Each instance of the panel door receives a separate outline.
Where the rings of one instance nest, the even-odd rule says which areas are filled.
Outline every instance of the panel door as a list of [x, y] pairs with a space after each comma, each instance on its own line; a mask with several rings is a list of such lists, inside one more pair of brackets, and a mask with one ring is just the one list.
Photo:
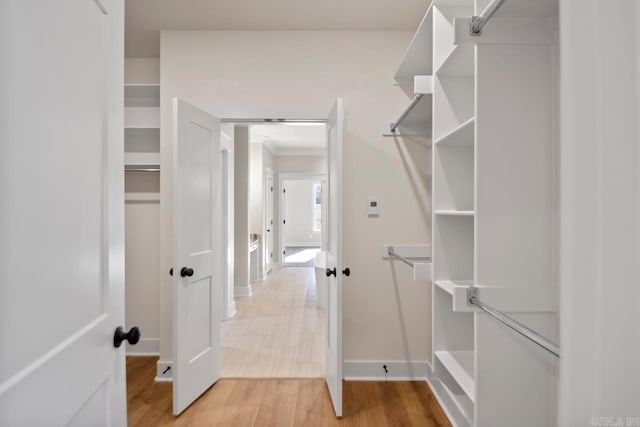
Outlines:
[[123, 70], [124, 2], [120, 0], [87, 1], [7, 0], [0, 3], [0, 211], [0, 426], [57, 425], [84, 426], [126, 425], [126, 373], [124, 345], [114, 348], [114, 330], [124, 322]]
[[[342, 99], [338, 99], [332, 109], [327, 119], [326, 125], [327, 137], [327, 185], [329, 195], [328, 199], [327, 240], [327, 274], [329, 278], [327, 285], [327, 317], [326, 380], [330, 393], [336, 416], [342, 416], [342, 375], [343, 367], [342, 344], [342, 276], [343, 267], [342, 256], [342, 153], [344, 112]], [[333, 270], [333, 274], [329, 277], [329, 270]]]
[[173, 232], [174, 252], [173, 285], [174, 347], [173, 406], [174, 414], [179, 414], [220, 378], [220, 327], [222, 304], [221, 249], [221, 160], [220, 121], [209, 114], [175, 97], [173, 101], [173, 199], [174, 219]]

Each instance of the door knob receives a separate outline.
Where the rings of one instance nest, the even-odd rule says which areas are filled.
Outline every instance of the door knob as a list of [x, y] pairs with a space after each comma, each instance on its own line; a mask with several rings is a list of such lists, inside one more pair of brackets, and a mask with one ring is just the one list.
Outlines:
[[336, 277], [337, 272], [335, 267], [332, 269], [327, 268], [325, 272], [327, 278], [328, 277], [332, 276]]
[[342, 274], [348, 277], [350, 276], [350, 268], [346, 267], [348, 268], [345, 268], [342, 272]]
[[170, 272], [170, 276], [173, 276], [173, 268], [171, 268], [169, 274]]
[[114, 347], [119, 348], [125, 339], [130, 345], [134, 345], [138, 343], [141, 335], [138, 327], [132, 327], [129, 331], [125, 333], [123, 327], [117, 327], [115, 331], [113, 341]]
[[192, 268], [184, 267], [183, 267], [180, 272], [181, 277], [192, 277], [194, 273], [194, 271]]

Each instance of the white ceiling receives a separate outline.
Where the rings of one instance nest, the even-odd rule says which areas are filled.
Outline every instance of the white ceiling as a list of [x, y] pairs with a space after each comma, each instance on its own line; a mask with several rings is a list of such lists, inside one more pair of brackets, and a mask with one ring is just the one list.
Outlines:
[[249, 130], [251, 143], [263, 143], [271, 150], [274, 155], [311, 155], [315, 156], [324, 154], [324, 150], [326, 138], [325, 124], [280, 124], [278, 125], [251, 125]]
[[126, 36], [125, 51], [126, 57], [159, 57], [159, 31], [164, 30], [411, 30], [415, 30], [427, 9], [429, 0], [236, 0], [126, 0]]

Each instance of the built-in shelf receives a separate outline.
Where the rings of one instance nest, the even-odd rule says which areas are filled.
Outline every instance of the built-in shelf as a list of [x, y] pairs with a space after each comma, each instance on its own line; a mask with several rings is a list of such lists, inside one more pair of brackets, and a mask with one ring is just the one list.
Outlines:
[[125, 162], [124, 160], [125, 166], [158, 166], [160, 163], [160, 153], [127, 153], [125, 152], [124, 156]]
[[438, 280], [434, 282], [436, 286], [452, 296], [456, 293], [456, 288], [466, 288], [473, 285], [473, 281], [469, 280], [459, 280], [455, 281], [445, 280]]
[[440, 216], [453, 216], [470, 217], [474, 216], [475, 212], [472, 210], [437, 210], [436, 212], [435, 210], [435, 215]]
[[152, 107], [160, 105], [160, 84], [125, 84], [124, 89], [124, 98], [126, 107]]
[[436, 351], [435, 356], [445, 368], [473, 403], [475, 400], [474, 360], [474, 351]]
[[433, 71], [432, 55], [433, 43], [433, 24], [432, 7], [430, 6], [426, 13], [417, 30], [394, 76], [394, 83], [398, 85], [407, 86], [414, 84], [414, 76], [419, 75], [431, 75]]
[[134, 129], [154, 129], [160, 127], [160, 107], [125, 107], [124, 124], [125, 128]]
[[474, 56], [473, 45], [463, 44], [459, 45], [454, 45], [449, 53], [437, 69], [436, 74], [444, 76], [474, 76]]
[[474, 140], [475, 118], [472, 117], [438, 139], [435, 143], [439, 146], [455, 146], [474, 147]]

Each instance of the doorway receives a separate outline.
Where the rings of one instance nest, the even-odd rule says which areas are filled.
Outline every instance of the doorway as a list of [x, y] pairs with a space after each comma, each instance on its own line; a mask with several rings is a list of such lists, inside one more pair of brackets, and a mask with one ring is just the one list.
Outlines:
[[[277, 377], [320, 378], [325, 376], [326, 314], [324, 308], [318, 306], [318, 296], [314, 264], [315, 254], [321, 249], [321, 211], [316, 216], [318, 221], [313, 242], [298, 252], [298, 256], [305, 256], [311, 261], [297, 269], [282, 268], [285, 258], [282, 236], [287, 225], [282, 222], [283, 199], [283, 177], [293, 188], [298, 182], [307, 184], [303, 202], [308, 215], [307, 234], [314, 234], [313, 211], [315, 200], [313, 182], [320, 184], [326, 173], [326, 129], [324, 124], [257, 124], [249, 126], [249, 170], [250, 180], [249, 200], [250, 234], [259, 247], [258, 254], [263, 258], [256, 263], [258, 269], [263, 268], [263, 273], [251, 274], [251, 295], [235, 296], [236, 315], [222, 323], [221, 346], [221, 376], [237, 378], [273, 378]], [[314, 251], [314, 257], [302, 252], [309, 249]]]

